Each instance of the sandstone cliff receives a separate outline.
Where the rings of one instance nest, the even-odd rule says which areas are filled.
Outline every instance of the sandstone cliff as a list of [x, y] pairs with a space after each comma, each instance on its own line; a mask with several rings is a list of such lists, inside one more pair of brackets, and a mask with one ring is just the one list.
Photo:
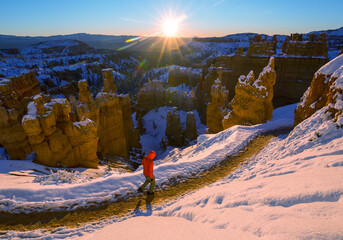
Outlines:
[[217, 69], [219, 77], [218, 78], [214, 83], [211, 88], [211, 102], [208, 104], [206, 112], [206, 124], [209, 128], [209, 133], [215, 133], [219, 132], [223, 130], [222, 123], [223, 118], [227, 114], [229, 105], [228, 99], [229, 93], [225, 86], [222, 86], [222, 82], [221, 81], [223, 71], [222, 67]]
[[224, 119], [222, 123], [224, 130], [235, 125], [253, 125], [265, 122], [272, 119], [273, 107], [272, 101], [273, 97], [273, 87], [276, 80], [276, 76], [274, 58], [271, 57], [268, 64], [260, 74], [256, 81], [252, 71], [245, 77], [243, 74], [239, 79], [235, 91], [235, 96], [231, 102], [232, 109]]
[[[343, 56], [342, 54], [325, 65], [321, 68], [315, 73], [311, 84], [301, 99], [300, 103], [295, 111], [295, 120], [294, 122], [295, 126], [315, 113], [317, 110], [327, 106], [327, 113], [334, 119], [335, 123], [339, 117], [342, 117], [343, 103], [342, 99], [343, 77]], [[340, 126], [343, 125], [341, 121]]]

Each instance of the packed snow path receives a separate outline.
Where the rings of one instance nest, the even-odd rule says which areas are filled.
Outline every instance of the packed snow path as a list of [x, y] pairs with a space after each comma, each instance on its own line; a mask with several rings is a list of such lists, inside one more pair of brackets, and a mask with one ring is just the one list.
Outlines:
[[245, 148], [236, 154], [227, 157], [217, 164], [206, 170], [205, 169], [199, 173], [194, 173], [193, 177], [171, 179], [170, 183], [164, 191], [157, 190], [154, 197], [147, 197], [140, 195], [126, 200], [122, 199], [116, 202], [100, 206], [69, 212], [47, 212], [24, 214], [12, 214], [1, 211], [0, 218], [0, 230], [5, 231], [12, 230], [21, 231], [25, 231], [44, 228], [45, 229], [54, 229], [60, 227], [79, 227], [89, 222], [100, 221], [113, 217], [118, 217], [129, 214], [136, 214], [145, 210], [148, 215], [152, 213], [152, 203], [154, 208], [175, 199], [215, 182], [229, 175], [241, 164], [248, 160], [263, 149], [270, 140], [276, 135], [290, 129], [281, 129], [273, 132], [265, 133], [251, 141]]

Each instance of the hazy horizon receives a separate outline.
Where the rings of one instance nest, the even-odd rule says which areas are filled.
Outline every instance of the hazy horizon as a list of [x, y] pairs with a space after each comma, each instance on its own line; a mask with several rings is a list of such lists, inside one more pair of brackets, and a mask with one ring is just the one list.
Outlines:
[[234, 0], [218, 0], [214, 1], [204, 0], [197, 1], [193, 0], [187, 1], [183, 0], [153, 1], [129, 1], [123, 2], [104, 0], [95, 2], [90, 0], [56, 1], [50, 1], [36, 0], [32, 1], [18, 0], [2, 2], [3, 11], [0, 17], [0, 34], [20, 36], [43, 36], [64, 35], [82, 33], [108, 35], [153, 36], [163, 36], [163, 25], [166, 20], [171, 19], [177, 21], [178, 25], [177, 37], [219, 37], [231, 34], [248, 32], [271, 35], [275, 34], [308, 33], [306, 32], [342, 28], [341, 15], [340, 11], [343, 7], [343, 2], [338, 0], [327, 1], [328, 4], [323, 5], [321, 1], [295, 0], [277, 2], [270, 0], [259, 1], [249, 0], [242, 1]]

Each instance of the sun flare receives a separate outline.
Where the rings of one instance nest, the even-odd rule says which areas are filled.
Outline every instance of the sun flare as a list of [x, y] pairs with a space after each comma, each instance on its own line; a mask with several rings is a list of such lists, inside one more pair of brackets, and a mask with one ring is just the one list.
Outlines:
[[174, 19], [167, 19], [163, 24], [163, 30], [164, 34], [168, 37], [175, 37], [177, 35], [178, 31], [178, 21]]

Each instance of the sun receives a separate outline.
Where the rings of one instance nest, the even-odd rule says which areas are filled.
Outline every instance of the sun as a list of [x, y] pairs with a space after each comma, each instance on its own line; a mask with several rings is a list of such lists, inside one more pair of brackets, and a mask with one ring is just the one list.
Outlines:
[[168, 19], [164, 21], [163, 26], [163, 31], [167, 38], [168, 37], [175, 37], [177, 35], [179, 26], [178, 25], [179, 20], [178, 22], [176, 19]]

